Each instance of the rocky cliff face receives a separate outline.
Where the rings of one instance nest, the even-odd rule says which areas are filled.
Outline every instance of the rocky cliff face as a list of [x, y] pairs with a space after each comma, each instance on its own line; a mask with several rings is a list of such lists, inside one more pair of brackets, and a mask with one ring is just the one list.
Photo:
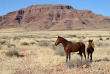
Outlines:
[[11, 12], [6, 15], [2, 16], [0, 16], [0, 28], [9, 28], [22, 27], [26, 29], [33, 30], [83, 30], [98, 29], [107, 30], [107, 28], [110, 29], [110, 27], [107, 26], [110, 26], [110, 19], [98, 14], [94, 14], [92, 11], [86, 10], [79, 10], [75, 9], [70, 6], [66, 5], [33, 5], [27, 8], [21, 9], [17, 11]]

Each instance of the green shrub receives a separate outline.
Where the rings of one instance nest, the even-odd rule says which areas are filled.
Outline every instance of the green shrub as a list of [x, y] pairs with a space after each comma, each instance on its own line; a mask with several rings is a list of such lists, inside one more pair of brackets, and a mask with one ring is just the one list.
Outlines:
[[21, 43], [21, 45], [28, 45], [30, 44], [26, 42], [22, 42], [24, 43]]
[[106, 40], [109, 40], [109, 38], [106, 38]]
[[82, 37], [76, 37], [80, 39]]
[[78, 37], [75, 35], [70, 35], [68, 36], [69, 38], [74, 37]]
[[19, 54], [17, 50], [10, 50], [6, 52], [5, 55], [9, 57], [16, 56], [17, 56], [18, 58]]

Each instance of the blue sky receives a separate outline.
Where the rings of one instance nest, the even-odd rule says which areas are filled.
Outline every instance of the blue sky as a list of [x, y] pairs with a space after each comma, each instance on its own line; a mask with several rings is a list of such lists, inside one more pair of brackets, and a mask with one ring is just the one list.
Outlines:
[[7, 14], [9, 12], [15, 11], [21, 9], [21, 8], [25, 8], [32, 5], [43, 4], [62, 4], [69, 5], [76, 9], [83, 10], [88, 9], [86, 10], [90, 10], [97, 14], [102, 14], [104, 16], [110, 16], [110, 0], [0, 0], [0, 16]]

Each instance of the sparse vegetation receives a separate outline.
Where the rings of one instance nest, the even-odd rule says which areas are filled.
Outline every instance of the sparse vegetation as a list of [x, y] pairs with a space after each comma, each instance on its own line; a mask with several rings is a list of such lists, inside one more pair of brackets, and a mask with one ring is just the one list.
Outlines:
[[2, 45], [6, 44], [7, 41], [3, 40], [4, 41], [0, 41], [1, 46]]
[[[15, 74], [24, 73], [22, 74], [28, 73], [32, 73], [32, 74], [37, 72], [43, 74], [44, 74], [44, 72], [48, 74], [51, 72], [52, 73], [62, 73], [60, 74], [69, 73], [74, 73], [79, 74], [83, 73], [88, 74], [100, 74], [101, 72], [105, 74], [109, 74], [110, 72], [109, 67], [110, 69], [110, 48], [110, 44], [109, 40], [110, 39], [106, 40], [108, 38], [109, 31], [100, 32], [94, 31], [74, 31], [76, 32], [70, 31], [30, 31], [29, 32], [23, 31], [15, 31], [7, 33], [2, 33], [3, 31], [1, 32], [0, 33], [0, 38], [4, 36], [9, 38], [1, 39], [0, 40], [1, 45], [0, 54], [0, 72], [2, 72], [4, 74]], [[88, 41], [89, 39], [93, 39], [94, 41], [95, 47], [93, 55], [93, 62], [90, 63], [88, 59], [85, 61], [84, 57], [81, 64], [81, 59], [79, 55], [77, 55], [78, 52], [71, 53], [71, 60], [66, 64], [66, 54], [62, 45], [63, 44], [56, 46], [54, 44], [57, 38], [55, 38], [59, 35], [70, 41], [79, 42], [79, 41], [84, 42], [86, 46], [88, 45]], [[9, 44], [13, 44], [16, 46], [15, 50], [11, 47], [13, 47], [12, 45], [9, 49], [7, 46], [7, 42], [11, 43]], [[83, 65], [87, 65], [87, 67], [86, 69], [82, 68]], [[98, 36], [102, 33], [103, 33], [99, 38]], [[70, 35], [76, 35], [77, 36], [72, 36]], [[99, 40], [101, 38], [104, 40]], [[82, 36], [84, 36], [84, 40], [83, 38]], [[108, 36], [107, 38], [104, 36]], [[68, 37], [69, 35], [71, 36], [70, 37]], [[12, 37], [10, 36], [11, 34], [12, 36]], [[15, 56], [17, 57], [12, 57]], [[4, 30], [6, 31], [8, 30]], [[19, 39], [20, 37], [20, 41]], [[18, 57], [20, 58], [17, 58]]]
[[21, 45], [28, 45], [30, 44], [26, 42], [22, 42]]
[[66, 54], [62, 45], [61, 44], [56, 47], [57, 46], [53, 45], [53, 50], [54, 50], [56, 55], [65, 56]]
[[9, 50], [4, 54], [9, 57], [16, 56], [17, 56], [18, 58], [19, 54], [17, 50], [15, 50], [11, 49], [13, 50]]
[[35, 44], [35, 42], [30, 42], [31, 45]]
[[78, 67], [82, 68], [83, 65], [87, 65], [87, 67], [90, 67], [90, 62], [89, 61], [85, 61], [85, 60], [81, 62], [81, 60], [77, 58], [73, 59], [75, 60], [71, 60], [67, 65], [69, 69], [70, 68]]
[[13, 37], [13, 40], [20, 40], [20, 37]]
[[14, 47], [15, 48], [16, 47], [15, 44], [7, 44], [8, 48]]
[[69, 38], [74, 37], [78, 37], [75, 35], [70, 35], [68, 36]]
[[106, 38], [106, 40], [109, 40], [109, 38]]
[[82, 35], [82, 39], [85, 39], [87, 37], [83, 36]]
[[43, 40], [39, 42], [39, 46], [47, 46], [45, 47], [49, 46], [49, 42], [45, 40]]

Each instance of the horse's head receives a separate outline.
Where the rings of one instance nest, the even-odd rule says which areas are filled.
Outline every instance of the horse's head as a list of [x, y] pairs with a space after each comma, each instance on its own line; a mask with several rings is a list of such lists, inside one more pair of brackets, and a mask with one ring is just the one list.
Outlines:
[[89, 40], [89, 45], [94, 48], [95, 46], [93, 40]]
[[62, 42], [62, 37], [58, 36], [56, 41], [55, 44], [56, 46]]

